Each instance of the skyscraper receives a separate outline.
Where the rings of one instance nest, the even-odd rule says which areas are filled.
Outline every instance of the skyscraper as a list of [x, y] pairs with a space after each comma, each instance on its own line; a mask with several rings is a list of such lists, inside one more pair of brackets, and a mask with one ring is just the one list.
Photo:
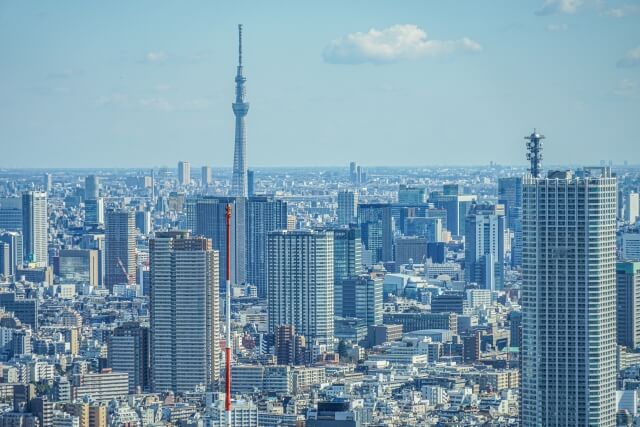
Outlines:
[[100, 185], [99, 178], [95, 175], [88, 175], [85, 179], [85, 199], [95, 199], [99, 198], [99, 193]]
[[106, 212], [105, 246], [105, 286], [111, 291], [114, 285], [119, 284], [130, 284], [135, 282], [136, 263], [135, 222], [134, 211], [126, 209], [111, 209]]
[[470, 211], [466, 219], [465, 246], [465, 278], [472, 282], [478, 283], [482, 289], [489, 289], [494, 291], [503, 289], [504, 281], [504, 243], [505, 223], [501, 205], [475, 205]]
[[245, 86], [246, 79], [243, 75], [242, 54], [242, 24], [238, 25], [239, 39], [238, 60], [237, 73], [235, 78], [236, 86], [236, 96], [235, 101], [232, 106], [235, 117], [235, 140], [232, 183], [231, 196], [247, 197], [248, 193], [247, 171], [246, 148], [245, 119], [249, 109], [249, 103], [245, 102]]
[[333, 249], [333, 233], [329, 231], [318, 231], [298, 230], [296, 231], [275, 231], [268, 234], [267, 253], [268, 319], [269, 331], [273, 333], [279, 325], [293, 325], [296, 331], [312, 342], [317, 339], [320, 344], [332, 344], [334, 335], [333, 314], [334, 310]]
[[417, 205], [425, 203], [425, 195], [426, 191], [424, 187], [410, 186], [405, 185], [401, 184], [398, 191], [398, 203], [403, 204]]
[[267, 234], [272, 231], [287, 229], [287, 203], [267, 196], [255, 196], [249, 198], [246, 205], [246, 277], [248, 283], [257, 286], [258, 297], [265, 298], [267, 295], [266, 250]]
[[48, 226], [47, 203], [47, 194], [43, 192], [39, 192], [29, 191], [22, 194], [23, 241], [24, 259], [27, 262], [33, 262], [41, 265], [48, 265]]
[[190, 175], [191, 174], [190, 167], [190, 163], [187, 161], [179, 161], [178, 164], [178, 180], [180, 185], [189, 185], [191, 180]]
[[226, 204], [232, 204], [231, 231], [231, 284], [243, 284], [246, 280], [246, 252], [245, 247], [247, 240], [245, 229], [246, 220], [245, 215], [246, 199], [233, 197], [203, 197], [187, 203], [187, 216], [195, 235], [203, 236], [212, 240], [214, 250], [219, 251], [220, 263], [219, 279], [220, 291], [224, 292], [226, 286], [225, 282], [227, 265], [226, 236]]
[[393, 261], [393, 228], [391, 208], [391, 204], [377, 203], [375, 204], [360, 204], [358, 207], [358, 222], [361, 228], [361, 234], [362, 242], [366, 250], [370, 252], [372, 263]]
[[498, 202], [505, 206], [506, 225], [513, 234], [513, 239], [511, 245], [511, 266], [521, 266], [522, 248], [522, 177], [508, 177], [498, 179]]
[[337, 282], [334, 297], [341, 303], [336, 305], [336, 316], [357, 318], [362, 321], [367, 325], [373, 325], [382, 324], [383, 306], [383, 282], [382, 278], [367, 274], [363, 274]]
[[350, 190], [342, 190], [338, 192], [338, 201], [337, 216], [339, 225], [347, 225], [357, 222], [357, 216], [358, 194], [356, 191]]
[[617, 305], [616, 311], [617, 339], [617, 343], [632, 349], [636, 349], [640, 344], [640, 262], [630, 262], [618, 262], [616, 266], [616, 283]]
[[0, 242], [1, 242], [7, 245], [6, 251], [7, 258], [5, 261], [8, 266], [8, 271], [4, 273], [7, 275], [15, 275], [17, 266], [22, 266], [23, 262], [23, 240], [21, 232], [9, 231], [5, 232], [0, 232]]
[[465, 232], [465, 225], [466, 217], [472, 205], [477, 199], [477, 195], [468, 195], [460, 194], [462, 189], [456, 184], [446, 184], [443, 192], [433, 192], [430, 194], [429, 201], [434, 203], [435, 207], [446, 210], [446, 228], [450, 231], [453, 236], [464, 236]]
[[43, 188], [45, 192], [50, 192], [52, 189], [52, 175], [49, 173], [45, 173], [43, 176]]
[[212, 174], [212, 168], [209, 166], [202, 166], [201, 171], [201, 185], [204, 187], [212, 184], [213, 183]]
[[219, 263], [218, 252], [212, 249], [211, 240], [203, 237], [193, 237], [186, 231], [158, 232], [150, 242], [150, 291], [151, 359], [152, 372], [151, 388], [154, 392], [171, 391], [178, 392], [191, 391], [198, 385], [209, 386], [219, 376], [219, 305], [218, 280]]
[[640, 213], [640, 194], [633, 192], [631, 192], [625, 196], [624, 203], [624, 220], [630, 224], [635, 224]]
[[547, 179], [526, 175], [523, 179], [523, 271], [522, 400], [522, 426], [614, 426], [616, 409], [615, 388], [616, 377], [615, 251], [616, 180], [608, 168], [586, 168], [575, 174], [570, 171], [549, 173]]

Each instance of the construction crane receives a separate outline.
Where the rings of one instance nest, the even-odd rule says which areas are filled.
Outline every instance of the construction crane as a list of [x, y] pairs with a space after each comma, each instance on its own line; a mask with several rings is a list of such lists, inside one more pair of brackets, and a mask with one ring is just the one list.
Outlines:
[[129, 274], [126, 269], [120, 257], [117, 257], [117, 262], [124, 276], [125, 275], [127, 278], [127, 283], [133, 282], [132, 281], [132, 279], [135, 279], [135, 275], [133, 274]]

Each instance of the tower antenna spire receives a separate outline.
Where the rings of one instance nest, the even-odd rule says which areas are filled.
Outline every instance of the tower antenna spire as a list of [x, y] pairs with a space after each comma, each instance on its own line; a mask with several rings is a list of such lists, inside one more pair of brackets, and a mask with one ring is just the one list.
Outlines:
[[242, 24], [238, 24], [238, 35], [239, 39], [238, 52], [238, 58], [239, 66], [242, 66]]
[[527, 152], [527, 158], [530, 162], [530, 166], [529, 170], [532, 176], [537, 178], [540, 177], [543, 156], [542, 155], [543, 145], [542, 140], [545, 139], [545, 136], [538, 133], [536, 128], [534, 128], [533, 132], [530, 136], [525, 136], [524, 139], [528, 141], [526, 142]]

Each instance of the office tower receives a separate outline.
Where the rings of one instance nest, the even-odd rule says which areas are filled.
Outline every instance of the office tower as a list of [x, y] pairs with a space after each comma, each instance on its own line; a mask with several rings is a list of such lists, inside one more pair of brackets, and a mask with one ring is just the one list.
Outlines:
[[22, 209], [22, 199], [19, 197], [7, 197], [5, 198], [0, 198], [0, 229], [11, 231], [21, 231], [23, 226]]
[[504, 244], [505, 226], [504, 215], [499, 212], [502, 205], [475, 205], [468, 214], [467, 219], [465, 239], [465, 278], [470, 282], [476, 283], [483, 289], [489, 289], [493, 291], [504, 289]]
[[498, 203], [503, 204], [505, 208], [505, 220], [506, 226], [513, 234], [513, 238], [511, 242], [511, 266], [516, 267], [521, 265], [522, 249], [522, 177], [509, 177], [507, 178], [500, 178], [498, 181]]
[[429, 242], [438, 242], [442, 241], [442, 221], [440, 218], [422, 217], [407, 217], [404, 221], [404, 234], [407, 236], [417, 236], [424, 237]]
[[316, 340], [322, 344], [332, 344], [334, 335], [333, 318], [334, 305], [333, 296], [333, 233], [329, 231], [316, 231], [299, 230], [295, 231], [275, 231], [268, 234], [267, 253], [268, 309], [268, 319], [269, 331], [273, 333], [278, 325], [293, 325], [297, 332], [312, 342]]
[[522, 304], [523, 308], [522, 363], [522, 426], [557, 425], [588, 426], [614, 426], [616, 408], [615, 393], [616, 369], [615, 328], [615, 235], [616, 181], [608, 168], [587, 168], [575, 174], [570, 171], [549, 173], [547, 178], [536, 178], [527, 174], [523, 179], [523, 264]]
[[360, 184], [366, 184], [367, 180], [367, 176], [366, 172], [364, 168], [360, 166], [357, 166], [357, 183]]
[[446, 259], [446, 247], [445, 243], [441, 242], [427, 242], [427, 259], [430, 259], [432, 263], [436, 263], [440, 264], [445, 263]]
[[379, 277], [367, 274], [363, 274], [353, 277], [337, 281], [334, 296], [340, 303], [336, 308], [336, 316], [357, 318], [362, 321], [367, 325], [375, 325], [382, 324], [383, 302], [383, 280]]
[[424, 187], [417, 187], [409, 186], [401, 184], [398, 191], [398, 203], [403, 204], [422, 204], [426, 201], [425, 197], [426, 191]]
[[10, 248], [9, 244], [0, 241], [0, 276], [8, 276], [12, 275], [11, 260], [10, 252]]
[[35, 298], [24, 298], [21, 296], [16, 296], [16, 293], [12, 292], [2, 292], [0, 295], [0, 308], [4, 309], [5, 312], [10, 312], [14, 313], [15, 317], [23, 323], [30, 325], [33, 330], [36, 331], [39, 325], [38, 320], [39, 300]]
[[306, 359], [305, 355], [306, 349], [306, 341], [304, 336], [298, 335], [296, 333], [295, 327], [291, 325], [277, 325], [275, 331], [275, 340], [274, 351], [278, 365], [303, 365]]
[[111, 291], [114, 285], [119, 284], [131, 284], [135, 282], [136, 255], [135, 230], [135, 220], [133, 211], [126, 209], [112, 209], [107, 211], [106, 216], [105, 239], [105, 286]]
[[149, 235], [152, 230], [152, 226], [151, 211], [137, 211], [135, 214], [135, 225], [137, 229], [141, 234], [145, 235]]
[[191, 174], [190, 167], [190, 163], [187, 161], [179, 161], [178, 164], [178, 181], [180, 185], [189, 185], [191, 180], [190, 175]]
[[358, 184], [358, 182], [357, 171], [358, 167], [356, 162], [350, 162], [349, 174], [350, 182], [353, 184]]
[[356, 224], [352, 224], [345, 228], [337, 228], [332, 230], [334, 235], [333, 244], [333, 250], [334, 280], [337, 281], [360, 275], [362, 271], [362, 250], [361, 233], [359, 228]]
[[242, 55], [242, 25], [238, 25], [239, 37], [239, 42], [237, 74], [235, 78], [236, 86], [236, 94], [235, 101], [232, 106], [235, 117], [235, 139], [232, 181], [231, 196], [247, 197], [248, 193], [246, 147], [245, 118], [249, 109], [249, 103], [245, 101], [246, 92], [245, 85], [246, 79], [243, 74]]
[[632, 349], [636, 349], [640, 344], [640, 262], [627, 262], [618, 262], [616, 265], [616, 293], [617, 301], [616, 314], [617, 336], [617, 343]]
[[395, 257], [396, 265], [400, 266], [411, 262], [417, 264], [422, 263], [426, 260], [427, 250], [427, 240], [425, 237], [415, 236], [400, 236], [395, 239]]
[[17, 266], [23, 266], [23, 244], [22, 235], [20, 232], [12, 231], [7, 231], [3, 232], [0, 232], [0, 242], [4, 243], [7, 247], [7, 254], [8, 258], [7, 261], [9, 270], [4, 274], [9, 275], [15, 275]]
[[457, 194], [462, 191], [457, 184], [448, 184], [444, 186], [446, 191], [440, 192], [432, 192], [428, 200], [433, 203], [435, 207], [446, 211], [446, 228], [450, 231], [452, 235], [457, 237], [464, 236], [465, 232], [465, 223], [466, 217], [473, 203], [477, 200], [477, 196], [473, 195], [469, 195]]
[[171, 391], [176, 392], [192, 391], [198, 385], [208, 386], [219, 377], [219, 362], [220, 349], [219, 342], [220, 323], [218, 281], [219, 261], [218, 252], [213, 250], [211, 240], [203, 237], [193, 237], [186, 231], [158, 232], [150, 242], [150, 278], [151, 388], [153, 392]]
[[248, 196], [251, 197], [255, 195], [255, 190], [254, 171], [252, 170], [248, 170], [247, 173]]
[[33, 262], [39, 265], [48, 265], [48, 226], [47, 203], [47, 197], [46, 193], [29, 191], [22, 194], [22, 202], [23, 226], [22, 224], [24, 258], [25, 262]]
[[43, 187], [42, 187], [45, 192], [50, 192], [52, 189], [53, 184], [52, 179], [52, 175], [49, 173], [44, 173], [43, 176]]
[[622, 256], [624, 260], [636, 261], [640, 261], [640, 234], [636, 233], [622, 233]]
[[213, 183], [213, 179], [212, 168], [209, 166], [202, 166], [201, 171], [201, 185], [204, 187], [211, 185]]
[[634, 192], [628, 193], [625, 198], [624, 213], [624, 219], [627, 223], [631, 224], [635, 224], [640, 213], [640, 201], [639, 194]]
[[88, 175], [85, 179], [85, 192], [84, 196], [85, 200], [90, 199], [98, 199], [100, 196], [100, 186], [99, 177], [95, 175]]
[[86, 199], [84, 203], [85, 207], [85, 220], [84, 224], [85, 228], [92, 228], [99, 227], [104, 225], [104, 202], [103, 198], [98, 198], [94, 199]]
[[219, 252], [220, 262], [219, 282], [221, 293], [225, 292], [226, 286], [225, 282], [227, 265], [226, 236], [226, 204], [232, 204], [231, 229], [231, 284], [243, 284], [246, 280], [246, 252], [245, 247], [247, 238], [245, 229], [246, 221], [245, 213], [246, 199], [231, 197], [204, 197], [187, 204], [187, 216], [193, 223], [194, 234], [206, 237], [212, 240], [213, 249]]
[[108, 340], [108, 366], [115, 372], [125, 372], [129, 374], [129, 393], [135, 393], [139, 391], [149, 390], [150, 382], [150, 362], [149, 339], [149, 328], [137, 322], [127, 322], [114, 329]]
[[350, 190], [342, 190], [338, 192], [338, 201], [337, 216], [339, 225], [348, 225], [352, 223], [357, 223], [358, 192]]
[[393, 260], [393, 228], [391, 210], [391, 204], [360, 204], [358, 207], [358, 222], [361, 228], [361, 238], [365, 249], [371, 253], [372, 263], [391, 261]]
[[59, 251], [59, 277], [63, 283], [82, 284], [86, 284], [95, 287], [99, 286], [99, 254], [97, 250], [85, 249], [64, 249]]
[[272, 231], [287, 229], [287, 202], [266, 196], [255, 196], [249, 198], [246, 203], [246, 278], [248, 283], [256, 286], [259, 298], [263, 298], [267, 297], [266, 250], [267, 234]]

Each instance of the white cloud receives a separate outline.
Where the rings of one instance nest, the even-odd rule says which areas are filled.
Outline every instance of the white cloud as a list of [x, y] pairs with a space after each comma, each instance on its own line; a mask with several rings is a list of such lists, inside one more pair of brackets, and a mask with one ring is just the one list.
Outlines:
[[624, 17], [636, 14], [640, 11], [640, 7], [636, 5], [629, 4], [625, 4], [618, 7], [610, 8], [604, 11], [605, 15], [616, 18], [624, 18]]
[[617, 86], [614, 90], [614, 94], [625, 97], [632, 97], [636, 92], [637, 87], [637, 83], [628, 79], [624, 79], [619, 82]]
[[144, 98], [139, 100], [139, 104], [141, 107], [153, 110], [166, 112], [173, 111], [174, 109], [173, 105], [167, 100], [163, 98], [157, 97], [151, 98]]
[[99, 107], [126, 107], [130, 105], [130, 99], [128, 95], [121, 93], [116, 92], [111, 94], [98, 97], [95, 104]]
[[168, 58], [168, 54], [162, 51], [151, 51], [153, 52], [148, 52], [145, 56], [145, 60], [150, 63], [158, 63], [166, 61]]
[[540, 10], [536, 12], [539, 15], [548, 15], [557, 13], [574, 14], [584, 5], [584, 0], [545, 0]]
[[564, 23], [566, 24], [548, 24], [546, 28], [547, 28], [547, 31], [554, 32], [560, 32], [567, 31], [568, 29], [568, 24]]
[[396, 25], [380, 30], [373, 28], [365, 33], [359, 32], [351, 33], [330, 42], [323, 51], [323, 57], [326, 62], [335, 64], [386, 63], [415, 59], [430, 56], [437, 56], [461, 52], [477, 52], [482, 50], [482, 46], [477, 42], [467, 37], [457, 40], [436, 40], [428, 39], [427, 32], [415, 25], [407, 24], [405, 25]]
[[617, 62], [617, 66], [623, 68], [635, 67], [640, 65], [640, 45], [626, 52], [626, 55]]

